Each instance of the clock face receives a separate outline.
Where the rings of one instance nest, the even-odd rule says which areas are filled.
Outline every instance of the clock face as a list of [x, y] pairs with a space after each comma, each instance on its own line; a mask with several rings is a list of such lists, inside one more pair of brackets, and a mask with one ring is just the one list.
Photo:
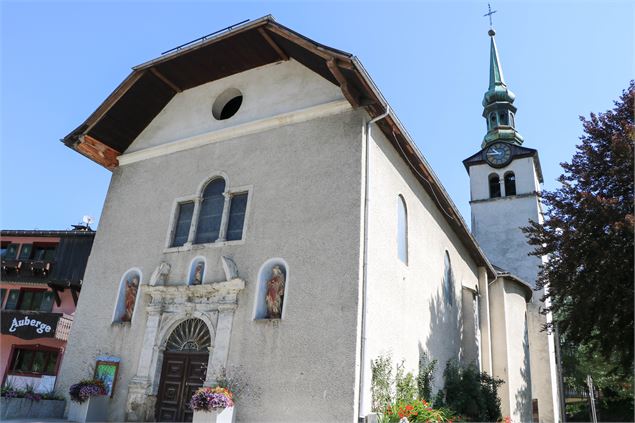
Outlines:
[[511, 147], [506, 143], [497, 142], [488, 147], [485, 151], [486, 160], [491, 166], [496, 167], [503, 167], [508, 164], [511, 160]]

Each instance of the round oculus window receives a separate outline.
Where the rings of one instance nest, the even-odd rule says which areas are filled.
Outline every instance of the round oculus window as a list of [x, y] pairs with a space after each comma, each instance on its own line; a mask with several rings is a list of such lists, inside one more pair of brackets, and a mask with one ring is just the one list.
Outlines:
[[239, 90], [235, 88], [229, 88], [220, 94], [213, 103], [212, 110], [213, 117], [217, 120], [222, 120], [229, 119], [237, 113], [242, 104], [243, 96]]

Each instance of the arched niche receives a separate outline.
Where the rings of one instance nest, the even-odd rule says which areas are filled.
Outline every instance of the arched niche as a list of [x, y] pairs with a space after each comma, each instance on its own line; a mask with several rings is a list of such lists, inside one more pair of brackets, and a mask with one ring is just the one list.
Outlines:
[[[288, 299], [287, 295], [289, 279], [289, 268], [285, 260], [281, 258], [271, 258], [262, 265], [258, 273], [258, 279], [255, 303], [254, 308], [254, 320], [267, 319], [280, 319], [284, 318], [286, 308]], [[267, 295], [268, 285], [271, 285], [272, 290], [279, 289], [283, 292], [280, 303], [280, 315], [272, 317], [268, 314]], [[280, 274], [282, 277], [283, 287], [280, 287]]]
[[188, 281], [188, 285], [198, 285], [202, 284], [205, 279], [207, 268], [206, 263], [206, 259], [201, 256], [197, 256], [191, 261], [189, 270]]
[[140, 269], [136, 268], [132, 268], [125, 272], [120, 281], [115, 307], [112, 320], [113, 323], [124, 323], [131, 322], [135, 314], [142, 278], [142, 273]]

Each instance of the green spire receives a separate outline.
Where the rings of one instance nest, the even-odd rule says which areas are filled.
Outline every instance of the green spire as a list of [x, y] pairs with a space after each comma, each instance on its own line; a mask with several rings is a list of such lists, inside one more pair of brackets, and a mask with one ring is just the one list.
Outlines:
[[484, 107], [483, 116], [486, 119], [488, 131], [483, 140], [482, 147], [497, 141], [502, 141], [520, 145], [523, 141], [522, 137], [515, 129], [514, 117], [516, 109], [513, 105], [516, 96], [507, 87], [504, 80], [503, 73], [495, 41], [495, 32], [492, 27], [488, 32], [490, 39], [490, 58], [489, 89], [485, 92], [482, 104]]

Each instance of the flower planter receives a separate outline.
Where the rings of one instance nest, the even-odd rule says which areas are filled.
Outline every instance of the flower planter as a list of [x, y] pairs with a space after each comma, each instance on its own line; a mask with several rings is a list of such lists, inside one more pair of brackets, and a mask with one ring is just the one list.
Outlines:
[[22, 418], [41, 418], [45, 417], [52, 418], [62, 418], [65, 407], [65, 400], [44, 400], [36, 401], [24, 398], [10, 398], [0, 397], [0, 420], [4, 420]]
[[82, 423], [86, 422], [107, 421], [109, 398], [108, 396], [103, 395], [101, 396], [94, 396], [82, 403], [71, 401], [67, 420]]
[[235, 423], [235, 416], [234, 407], [229, 407], [224, 409], [212, 411], [194, 411], [192, 423]]

